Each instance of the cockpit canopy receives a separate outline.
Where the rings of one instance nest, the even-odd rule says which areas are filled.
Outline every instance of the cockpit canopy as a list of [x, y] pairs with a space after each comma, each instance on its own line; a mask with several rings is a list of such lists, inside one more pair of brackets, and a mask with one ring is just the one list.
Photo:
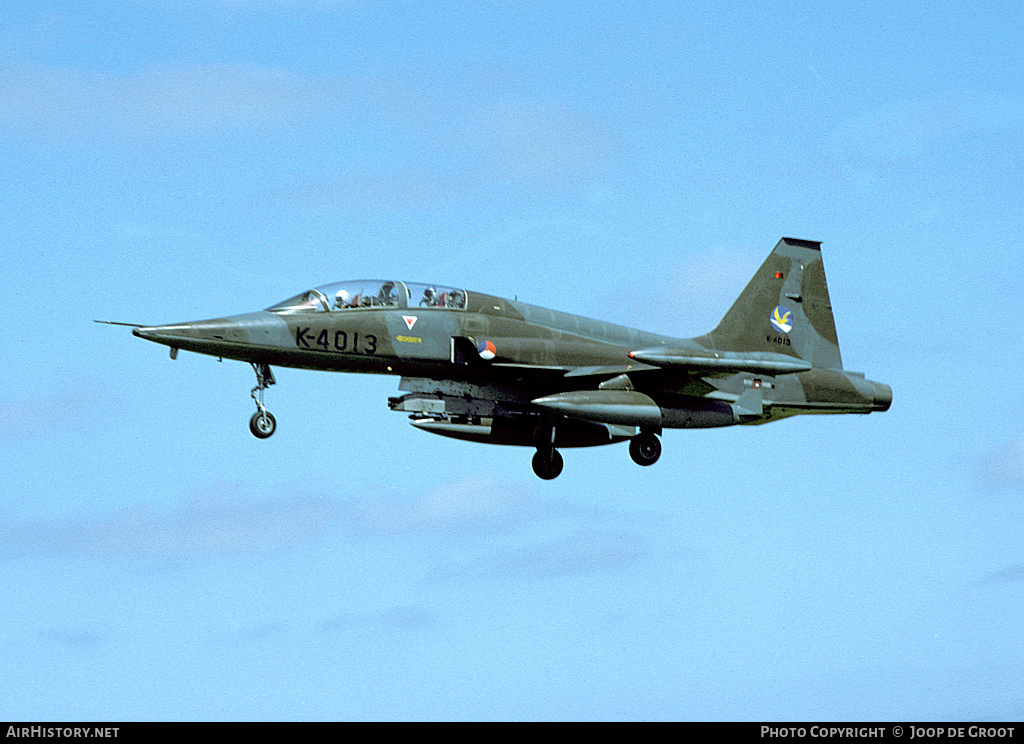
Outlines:
[[424, 307], [465, 310], [468, 294], [463, 290], [442, 286], [386, 280], [356, 280], [325, 285], [308, 290], [294, 297], [270, 307], [268, 311], [282, 314], [301, 312], [331, 312], [377, 308], [413, 309]]

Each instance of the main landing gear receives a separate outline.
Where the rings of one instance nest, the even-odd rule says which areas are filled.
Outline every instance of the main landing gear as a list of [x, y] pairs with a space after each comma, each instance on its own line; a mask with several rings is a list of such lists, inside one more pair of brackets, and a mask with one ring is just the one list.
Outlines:
[[[538, 428], [536, 438], [537, 450], [532, 459], [532, 466], [536, 475], [545, 480], [553, 480], [563, 471], [563, 458], [555, 447], [556, 435], [556, 427], [552, 421], [543, 421]], [[629, 453], [634, 462], [642, 466], [652, 465], [659, 459], [662, 451], [662, 445], [656, 431], [641, 429], [640, 433], [631, 438], [629, 442]]]
[[554, 421], [544, 418], [539, 426], [536, 434], [537, 450], [532, 460], [532, 466], [536, 475], [545, 480], [552, 480], [560, 474], [563, 468], [563, 459], [555, 447], [556, 431]]
[[262, 439], [270, 437], [276, 430], [276, 421], [274, 417], [264, 406], [263, 399], [266, 388], [276, 383], [272, 371], [267, 363], [252, 363], [257, 379], [257, 386], [252, 390], [251, 395], [257, 406], [257, 411], [251, 418], [249, 424], [252, 434], [256, 437]]
[[629, 449], [630, 455], [634, 462], [642, 466], [648, 466], [654, 464], [660, 457], [662, 450], [662, 445], [657, 435], [651, 431], [646, 431], [642, 429], [640, 433], [630, 439]]
[[[556, 447], [557, 429], [555, 420], [542, 419], [535, 433], [537, 450], [532, 459], [532, 466], [536, 475], [545, 480], [553, 480], [563, 471], [563, 459]], [[629, 440], [629, 453], [634, 462], [642, 466], [648, 466], [654, 464], [661, 457], [662, 445], [656, 430], [641, 428], [640, 432]]]
[[561, 472], [563, 468], [563, 458], [553, 446], [549, 448], [540, 448], [535, 454], [532, 459], [532, 466], [534, 471], [537, 476], [545, 480], [551, 480], [557, 477]]

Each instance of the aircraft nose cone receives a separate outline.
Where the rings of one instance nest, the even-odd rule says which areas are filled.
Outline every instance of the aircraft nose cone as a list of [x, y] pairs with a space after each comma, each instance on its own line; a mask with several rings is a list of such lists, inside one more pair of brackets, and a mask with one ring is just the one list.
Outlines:
[[156, 326], [145, 326], [133, 329], [134, 336], [148, 340], [169, 345], [180, 345], [185, 349], [188, 342], [203, 343], [231, 342], [244, 343], [248, 340], [236, 319], [231, 318], [207, 320]]
[[227, 358], [249, 361], [254, 358], [261, 359], [265, 351], [289, 347], [289, 340], [293, 343], [287, 323], [280, 317], [272, 313], [259, 312], [214, 319], [166, 325], [137, 327], [133, 330], [134, 336], [177, 349]]
[[176, 325], [153, 326], [144, 326], [133, 329], [133, 335], [144, 339], [161, 343], [166, 343], [176, 338], [187, 338], [194, 335], [192, 324], [174, 324]]
[[887, 411], [890, 407], [892, 400], [892, 390], [890, 386], [882, 383], [873, 382], [874, 393], [873, 400], [873, 409], [880, 411]]

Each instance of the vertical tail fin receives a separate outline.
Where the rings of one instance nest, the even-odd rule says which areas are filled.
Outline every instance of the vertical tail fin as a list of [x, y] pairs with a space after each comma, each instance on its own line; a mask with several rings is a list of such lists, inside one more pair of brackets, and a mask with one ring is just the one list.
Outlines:
[[693, 340], [709, 348], [737, 352], [772, 352], [793, 355], [818, 367], [842, 369], [842, 362], [821, 254], [820, 242], [782, 238], [715, 329]]

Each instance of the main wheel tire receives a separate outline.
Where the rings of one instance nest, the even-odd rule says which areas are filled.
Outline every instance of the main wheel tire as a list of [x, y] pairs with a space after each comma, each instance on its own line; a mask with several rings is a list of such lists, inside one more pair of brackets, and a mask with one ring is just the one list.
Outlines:
[[270, 437], [276, 431], [276, 421], [273, 415], [269, 411], [263, 410], [255, 413], [251, 418], [249, 423], [250, 429], [253, 435], [258, 438], [263, 439]]
[[563, 457], [555, 450], [553, 449], [548, 453], [538, 450], [533, 457], [532, 462], [532, 466], [534, 471], [537, 476], [545, 480], [551, 480], [557, 477], [561, 472], [563, 468]]
[[652, 433], [642, 433], [630, 439], [629, 449], [630, 455], [634, 462], [642, 466], [648, 466], [653, 464], [659, 459], [662, 449], [661, 443], [658, 437]]

